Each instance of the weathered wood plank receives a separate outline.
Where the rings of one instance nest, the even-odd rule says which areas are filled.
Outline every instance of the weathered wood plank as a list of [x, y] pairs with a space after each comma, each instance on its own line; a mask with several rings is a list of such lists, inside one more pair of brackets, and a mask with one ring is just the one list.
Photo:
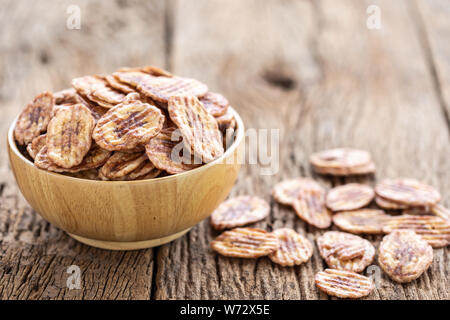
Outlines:
[[[165, 5], [164, 1], [76, 1], [81, 10], [81, 30], [70, 30], [66, 28], [67, 8], [73, 1], [20, 1], [3, 1], [0, 16], [0, 108], [2, 115], [0, 122], [0, 130], [4, 137], [11, 121], [32, 97], [43, 90], [57, 90], [70, 86], [71, 78], [85, 74], [110, 72], [121, 66], [134, 66], [150, 64], [164, 65], [165, 61]], [[62, 232], [41, 219], [29, 206], [22, 197], [7, 166], [7, 153], [1, 152], [0, 160], [0, 299], [150, 299], [153, 268], [153, 250], [134, 252], [111, 252], [92, 248], [75, 242]], [[69, 290], [65, 283], [69, 276], [66, 272], [69, 265], [79, 265], [81, 273], [81, 290]], [[0, 148], [5, 151], [5, 139], [0, 139]]]
[[[281, 128], [280, 170], [276, 176], [261, 176], [258, 166], [246, 165], [232, 194], [256, 194], [268, 199], [274, 183], [284, 178], [312, 174], [307, 159], [312, 152], [334, 146], [352, 146], [368, 149], [372, 152], [378, 168], [376, 179], [398, 176], [416, 177], [440, 188], [444, 198], [448, 200], [450, 165], [447, 159], [450, 149], [449, 137], [420, 38], [415, 27], [408, 1], [376, 1], [382, 11], [382, 30], [366, 29], [366, 8], [372, 2], [352, 1], [265, 1], [263, 7], [259, 1], [235, 1], [174, 2], [175, 23], [171, 62], [174, 72], [204, 80], [212, 89], [222, 91], [242, 115], [248, 128]], [[282, 268], [265, 259], [247, 261], [216, 256], [209, 248], [209, 242], [217, 235], [206, 220], [182, 238], [158, 250], [155, 298], [234, 299], [254, 298], [275, 299], [327, 299], [314, 288], [313, 275], [325, 266], [316, 251], [311, 262], [296, 268]], [[370, 299], [446, 299], [450, 298], [449, 283], [448, 249], [438, 249], [431, 269], [417, 281], [404, 285], [395, 284], [383, 275]], [[273, 211], [270, 217], [254, 226], [270, 230], [284, 226], [291, 227], [313, 238], [322, 233], [304, 224], [290, 210], [272, 202]], [[316, 177], [326, 185], [338, 184], [355, 179], [327, 179]], [[356, 179], [372, 183], [373, 179]], [[371, 239], [378, 244], [380, 237]], [[200, 20], [201, 24], [191, 23]]]

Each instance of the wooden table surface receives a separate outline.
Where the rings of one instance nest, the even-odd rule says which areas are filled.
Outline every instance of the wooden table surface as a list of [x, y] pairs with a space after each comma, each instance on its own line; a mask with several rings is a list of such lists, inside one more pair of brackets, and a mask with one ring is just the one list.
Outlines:
[[[291, 210], [277, 205], [270, 197], [271, 186], [282, 179], [300, 176], [312, 176], [328, 187], [350, 181], [364, 181], [371, 184], [384, 177], [404, 176], [417, 178], [440, 188], [445, 206], [450, 206], [450, 3], [446, 0], [373, 0], [369, 1], [351, 0], [266, 0], [140, 1], [136, 0], [96, 1], [3, 0], [0, 16], [0, 128], [4, 137], [11, 121], [34, 95], [45, 90], [58, 90], [69, 86], [71, 78], [86, 74], [111, 72], [121, 66], [157, 65], [165, 67], [177, 74], [197, 78], [208, 84], [211, 89], [225, 94], [242, 116], [248, 128], [280, 129], [279, 171], [273, 175], [261, 175], [259, 165], [245, 165], [231, 195], [254, 194], [271, 201], [272, 215], [255, 226], [270, 230], [286, 226], [312, 237], [323, 233], [299, 220]], [[314, 287], [313, 275], [326, 267], [316, 249], [310, 262], [294, 268], [284, 268], [274, 264], [269, 259], [241, 260], [217, 256], [209, 248], [210, 241], [217, 235], [205, 220], [180, 239], [158, 248], [131, 252], [114, 252], [97, 249], [78, 243], [39, 217], [24, 200], [8, 167], [5, 139], [1, 139], [0, 168], [0, 299], [329, 299]], [[418, 280], [403, 285], [392, 282], [384, 274], [369, 299], [450, 299], [450, 249], [434, 249], [434, 263]], [[307, 159], [312, 152], [335, 146], [360, 147], [371, 151], [377, 166], [376, 178], [329, 179], [314, 175]], [[67, 7], [75, 2], [81, 7], [81, 30], [66, 29]], [[381, 9], [381, 30], [368, 29], [366, 8], [373, 3]], [[69, 265], [78, 265], [81, 271], [81, 289], [69, 290], [66, 285]], [[371, 237], [376, 244], [380, 237]]]

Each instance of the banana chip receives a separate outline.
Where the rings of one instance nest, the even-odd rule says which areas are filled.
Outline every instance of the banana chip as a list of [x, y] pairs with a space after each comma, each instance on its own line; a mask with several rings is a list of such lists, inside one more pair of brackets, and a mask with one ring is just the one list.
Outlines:
[[293, 266], [302, 264], [308, 261], [311, 257], [313, 253], [313, 247], [310, 241], [303, 236], [291, 229], [286, 228], [282, 228], [276, 230], [272, 232], [278, 239], [279, 243], [278, 249], [273, 253], [269, 254], [269, 258], [274, 262], [283, 266]]
[[324, 271], [318, 272], [315, 277], [315, 282], [317, 287], [329, 295], [341, 298], [361, 298], [369, 295], [375, 287], [373, 281], [367, 277], [354, 272], [334, 269], [327, 269]]

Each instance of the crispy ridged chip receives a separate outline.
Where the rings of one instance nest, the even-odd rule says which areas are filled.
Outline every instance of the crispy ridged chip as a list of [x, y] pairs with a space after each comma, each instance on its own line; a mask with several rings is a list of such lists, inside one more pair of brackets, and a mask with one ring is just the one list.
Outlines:
[[395, 230], [404, 230], [406, 229], [415, 231], [419, 235], [433, 247], [437, 248], [446, 246], [450, 244], [450, 222], [437, 216], [427, 215], [419, 215], [415, 216], [411, 215], [400, 215], [391, 217], [385, 224], [382, 231], [389, 234]]
[[146, 66], [144, 67], [124, 67], [119, 69], [118, 72], [140, 72], [149, 74], [154, 76], [158, 76], [173, 77], [173, 75], [168, 71], [158, 67], [154, 66]]
[[102, 179], [107, 180], [124, 180], [126, 176], [130, 174], [148, 161], [146, 154], [141, 152], [135, 153], [114, 152], [114, 153], [106, 162], [99, 171], [99, 175]]
[[372, 263], [375, 255], [375, 249], [370, 242], [358, 236], [347, 233], [336, 231], [330, 231], [325, 233], [317, 239], [317, 244], [322, 257], [330, 268], [346, 270], [361, 273], [366, 267]]
[[306, 222], [318, 228], [324, 229], [329, 227], [332, 222], [331, 216], [332, 216], [331, 212], [328, 209], [325, 204], [325, 192], [322, 190], [318, 190], [311, 189], [307, 190], [301, 190], [299, 195], [293, 204], [293, 207], [298, 217], [299, 217]]
[[439, 217], [448, 221], [450, 221], [450, 210], [439, 204], [436, 204], [431, 207], [431, 212], [435, 215]]
[[378, 206], [384, 209], [391, 210], [399, 210], [408, 208], [408, 206], [403, 204], [397, 203], [383, 198], [377, 195], [375, 197], [375, 201]]
[[332, 189], [328, 192], [326, 199], [326, 203], [327, 207], [333, 211], [337, 211], [352, 210], [361, 208], [367, 205], [372, 201], [374, 197], [374, 193], [373, 189], [369, 186], [361, 184], [355, 183], [351, 183], [345, 185], [339, 186]]
[[108, 75], [104, 77], [106, 78], [105, 79], [111, 87], [125, 94], [127, 94], [136, 92], [133, 87], [125, 83], [123, 83], [119, 81], [113, 76], [112, 75]]
[[223, 96], [220, 94], [212, 92], [208, 92], [198, 100], [200, 100], [200, 101], [208, 112], [215, 117], [219, 117], [225, 114], [227, 111], [229, 104], [228, 100]]
[[92, 139], [91, 137], [95, 122], [90, 110], [81, 104], [77, 104], [67, 108], [60, 108], [48, 124], [47, 135], [48, 158], [57, 165], [64, 168], [71, 168], [80, 164], [91, 147]]
[[34, 159], [39, 152], [46, 144], [46, 134], [43, 134], [33, 139], [31, 143], [27, 145], [27, 151], [31, 158]]
[[69, 168], [64, 168], [59, 166], [52, 162], [48, 156], [48, 150], [47, 145], [43, 147], [36, 156], [35, 161], [35, 165], [40, 168], [50, 171], [62, 173], [62, 172], [75, 173], [86, 170], [93, 169], [97, 168], [101, 166], [107, 161], [111, 154], [111, 152], [100, 148], [99, 146], [94, 144], [89, 151], [80, 164], [76, 166]]
[[264, 230], [255, 228], [237, 228], [232, 230], [226, 231], [217, 237], [211, 244], [212, 249], [222, 255], [231, 257], [248, 258], [256, 258], [268, 255], [278, 249], [278, 240], [275, 235]]
[[270, 205], [264, 200], [255, 196], [239, 196], [237, 197], [231, 198], [220, 204], [218, 208], [211, 214], [211, 224], [214, 229], [220, 230], [242, 226], [259, 221], [267, 217], [270, 211]]
[[284, 180], [275, 185], [272, 191], [272, 195], [276, 201], [282, 204], [287, 205], [293, 205], [294, 201], [299, 197], [301, 190], [316, 190], [323, 193], [323, 188], [319, 184], [313, 180], [309, 178], [296, 178], [292, 179]]
[[395, 230], [383, 238], [379, 248], [378, 262], [381, 268], [395, 281], [402, 283], [409, 282], [414, 280], [421, 276], [421, 274], [427, 270], [431, 264], [433, 259], [433, 251], [432, 247], [412, 230]]
[[391, 201], [412, 206], [432, 205], [438, 202], [441, 198], [440, 194], [437, 190], [430, 186], [413, 179], [407, 178], [400, 178], [396, 179], [386, 179], [379, 183], [375, 187], [375, 191], [377, 195]]
[[351, 271], [332, 269], [327, 269], [324, 271], [318, 272], [315, 277], [315, 282], [317, 287], [329, 295], [341, 298], [361, 298], [369, 295], [375, 287], [373, 281], [367, 277]]
[[125, 97], [123, 93], [118, 91], [109, 85], [105, 78], [101, 76], [83, 76], [85, 77], [76, 78], [72, 80], [72, 85], [76, 90], [79, 94], [96, 103], [102, 107], [106, 108], [110, 108], [118, 104], [122, 103]]
[[171, 119], [177, 126], [183, 136], [183, 141], [189, 148], [193, 150], [195, 156], [198, 156], [205, 163], [211, 162], [221, 156], [224, 152], [222, 137], [218, 127], [217, 121], [206, 110], [200, 102], [195, 96], [190, 96], [186, 97], [170, 97], [168, 110]]
[[279, 244], [277, 250], [269, 255], [269, 258], [274, 262], [283, 266], [290, 266], [299, 265], [308, 261], [311, 257], [313, 253], [313, 247], [310, 241], [303, 236], [291, 229], [286, 228], [282, 228], [276, 230], [272, 232], [278, 239]]
[[99, 119], [95, 128], [92, 136], [97, 143], [104, 149], [114, 151], [135, 149], [138, 145], [144, 145], [148, 143], [150, 139], [159, 133], [164, 123], [164, 116], [161, 111], [157, 108], [148, 104], [137, 101], [133, 101], [129, 103], [120, 104], [110, 109], [103, 117]]
[[338, 228], [351, 233], [360, 234], [383, 234], [383, 227], [386, 223], [392, 216], [385, 214], [383, 210], [369, 209], [360, 209], [362, 210], [346, 211], [338, 213], [333, 216], [333, 222]]
[[18, 117], [14, 131], [14, 136], [19, 145], [24, 145], [29, 143], [36, 137], [45, 131], [52, 115], [54, 103], [54, 99], [52, 94], [48, 92], [43, 92], [34, 98], [33, 102], [27, 105], [27, 106]]
[[162, 129], [160, 133], [156, 137], [152, 138], [146, 146], [146, 153], [151, 162], [155, 165], [156, 168], [163, 170], [171, 174], [175, 174], [187, 171], [197, 167], [201, 164], [195, 164], [194, 159], [190, 156], [182, 156], [173, 151], [175, 147], [180, 146], [180, 149], [184, 149], [180, 138], [182, 138], [180, 134], [175, 134], [177, 129], [173, 127]]
[[371, 159], [370, 153], [366, 151], [356, 149], [344, 148], [336, 148], [315, 153], [310, 156], [310, 161], [315, 171], [321, 174], [339, 175], [366, 174], [374, 172], [375, 168], [374, 164]]
[[66, 104], [75, 104], [80, 103], [79, 97], [76, 92], [77, 91], [73, 88], [69, 88], [54, 93], [53, 95], [55, 100], [55, 104], [57, 105]]

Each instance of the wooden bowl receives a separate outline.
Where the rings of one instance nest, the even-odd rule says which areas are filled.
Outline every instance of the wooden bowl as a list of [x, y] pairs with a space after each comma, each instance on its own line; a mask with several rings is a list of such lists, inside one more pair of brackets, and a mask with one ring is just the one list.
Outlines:
[[19, 151], [13, 137], [13, 132], [16, 120], [12, 124], [8, 133], [8, 151], [11, 167], [20, 190], [33, 209], [45, 219], [68, 233], [72, 237], [81, 242], [96, 247], [115, 250], [132, 250], [153, 247], [169, 242], [183, 235], [195, 225], [210, 215], [213, 211], [227, 196], [236, 180], [244, 150], [244, 126], [238, 114], [232, 109], [237, 123], [237, 132], [235, 141], [228, 149], [221, 158], [193, 170], [176, 175], [141, 181], [99, 181], [76, 178], [39, 169]]

